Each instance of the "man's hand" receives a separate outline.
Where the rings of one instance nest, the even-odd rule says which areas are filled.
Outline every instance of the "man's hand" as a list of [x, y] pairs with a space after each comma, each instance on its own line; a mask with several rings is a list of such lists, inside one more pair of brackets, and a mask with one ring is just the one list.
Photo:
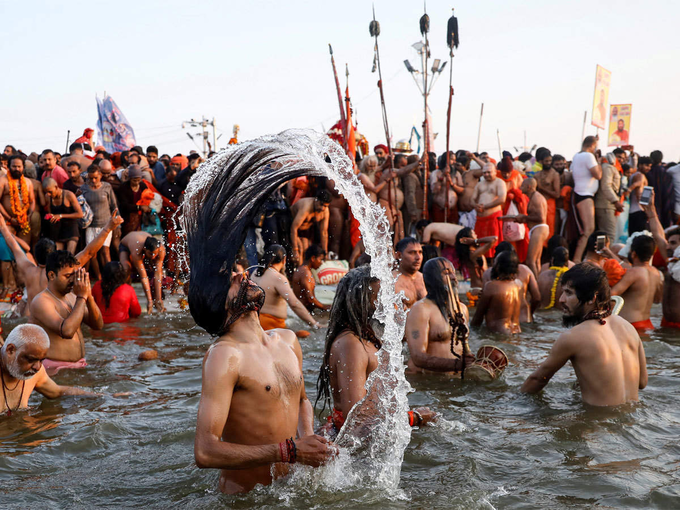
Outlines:
[[460, 239], [460, 243], [464, 245], [472, 245], [476, 244], [477, 241], [478, 240], [470, 237], [464, 237]]
[[7, 226], [6, 220], [5, 220], [4, 216], [0, 214], [0, 228], [6, 228]]
[[107, 228], [112, 231], [116, 229], [116, 228], [124, 223], [124, 222], [123, 218], [119, 215], [119, 210], [116, 208], [113, 212], [109, 221], [107, 225]]
[[477, 204], [475, 207], [475, 208], [478, 213], [482, 213], [485, 211], [485, 207], [484, 204]]
[[302, 464], [309, 465], [313, 467], [318, 467], [337, 455], [337, 448], [331, 444], [326, 438], [316, 435], [310, 435], [299, 439], [295, 442], [297, 453], [297, 462]]
[[153, 313], [153, 305], [152, 301], [148, 300], [147, 303], [147, 314], [150, 315]]
[[154, 302], [156, 309], [159, 313], [161, 313], [165, 311], [165, 307], [163, 301], [161, 300], [155, 300]]
[[431, 422], [436, 422], [438, 416], [437, 413], [431, 410], [427, 407], [421, 407], [414, 410], [419, 413], [422, 418], [422, 422], [419, 426], [423, 426]]
[[621, 212], [623, 212], [625, 208], [624, 209], [624, 205], [620, 202], [617, 202], [613, 205], [615, 205], [615, 210], [620, 213]]
[[74, 284], [73, 291], [77, 298], [83, 298], [87, 300], [91, 295], [91, 291], [89, 273], [83, 268], [81, 268], [76, 271], [75, 276], [75, 280]]

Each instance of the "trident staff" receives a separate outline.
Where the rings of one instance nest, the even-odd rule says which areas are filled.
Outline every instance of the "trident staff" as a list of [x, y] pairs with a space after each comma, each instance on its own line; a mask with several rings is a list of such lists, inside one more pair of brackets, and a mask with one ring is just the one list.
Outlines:
[[452, 103], [452, 99], [454, 94], [454, 90], [452, 84], [452, 60], [454, 56], [453, 49], [458, 47], [459, 43], [458, 20], [453, 14], [447, 24], [447, 42], [450, 52], [450, 81], [447, 117], [446, 146], [446, 171], [445, 218], [445, 223], [448, 223], [449, 203], [449, 189], [451, 185], [450, 166], [450, 158], [449, 154], [450, 148], [450, 127]]

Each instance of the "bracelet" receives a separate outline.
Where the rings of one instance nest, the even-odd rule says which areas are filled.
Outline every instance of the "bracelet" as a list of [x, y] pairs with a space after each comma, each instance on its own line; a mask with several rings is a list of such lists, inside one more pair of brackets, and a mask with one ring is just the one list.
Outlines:
[[417, 419], [417, 421], [416, 426], [420, 427], [422, 425], [423, 421], [422, 415], [416, 410], [412, 411]]
[[279, 443], [279, 449], [281, 457], [281, 462], [286, 463], [290, 462], [289, 461], [289, 460], [287, 444], [284, 440], [284, 442]]
[[278, 444], [281, 457], [281, 461], [284, 463], [296, 463], [297, 457], [297, 450], [296, 445], [292, 437]]
[[63, 331], [62, 332], [63, 328], [63, 325], [65, 321], [65, 320], [66, 319], [62, 320], [60, 327], [60, 337], [64, 338]]
[[412, 411], [408, 411], [409, 422], [409, 426], [412, 427], [414, 426], [414, 412]]

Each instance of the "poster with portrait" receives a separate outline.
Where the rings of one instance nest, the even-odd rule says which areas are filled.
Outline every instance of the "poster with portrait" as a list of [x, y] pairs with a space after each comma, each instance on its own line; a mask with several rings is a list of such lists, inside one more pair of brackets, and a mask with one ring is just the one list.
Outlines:
[[629, 145], [630, 143], [629, 135], [632, 109], [632, 104], [613, 104], [610, 109], [610, 114], [608, 140], [608, 146], [616, 146]]
[[596, 76], [591, 124], [600, 129], [605, 129], [608, 100], [611, 77], [611, 72], [598, 65], [597, 64], [596, 72]]

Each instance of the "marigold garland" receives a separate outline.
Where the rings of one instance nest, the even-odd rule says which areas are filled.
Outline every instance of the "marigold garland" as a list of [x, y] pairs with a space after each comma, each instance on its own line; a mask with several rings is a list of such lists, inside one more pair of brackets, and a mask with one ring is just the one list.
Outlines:
[[[29, 191], [27, 181], [23, 175], [18, 179], [14, 179], [8, 174], [8, 184], [12, 210], [21, 228], [20, 235], [27, 235], [30, 231], [30, 224], [28, 216], [28, 211], [30, 203]], [[21, 191], [21, 195], [19, 192], [19, 187]]]
[[552, 308], [555, 304], [556, 294], [556, 290], [562, 275], [562, 274], [568, 270], [568, 267], [552, 266], [548, 269], [556, 271], [555, 278], [553, 284], [551, 288], [551, 297], [550, 302], [546, 309]]

